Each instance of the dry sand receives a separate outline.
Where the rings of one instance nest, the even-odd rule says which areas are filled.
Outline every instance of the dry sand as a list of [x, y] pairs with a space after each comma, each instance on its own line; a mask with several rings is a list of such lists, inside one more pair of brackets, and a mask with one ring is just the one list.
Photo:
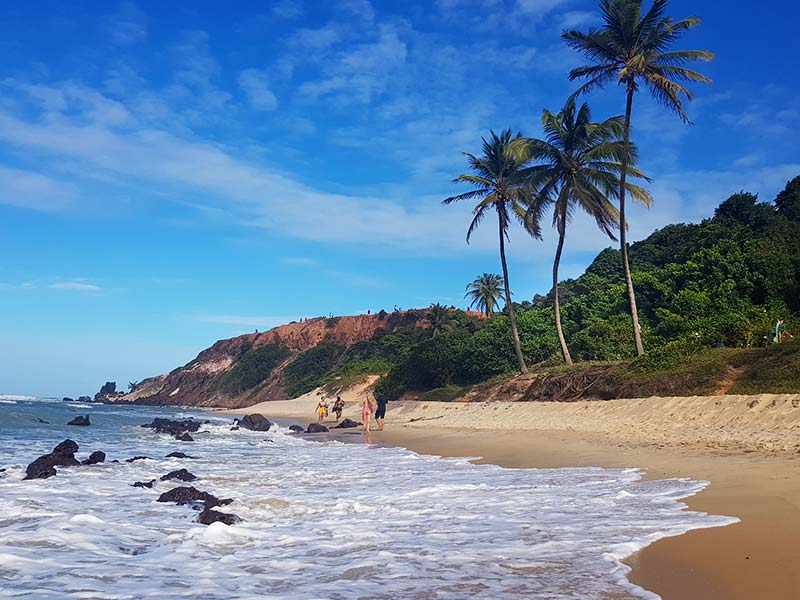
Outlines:
[[[712, 481], [706, 490], [686, 501], [691, 509], [739, 517], [742, 522], [728, 527], [695, 531], [679, 537], [661, 540], [628, 559], [634, 582], [661, 595], [666, 600], [799, 600], [800, 592], [800, 395], [694, 398], [661, 398], [569, 403], [472, 403], [390, 402], [387, 431], [371, 434], [371, 442], [403, 446], [419, 452], [448, 456], [482, 456], [481, 461], [516, 468], [545, 468], [586, 466], [646, 468], [648, 478], [684, 477]], [[312, 423], [318, 398], [317, 391], [295, 400], [263, 403], [231, 414], [259, 412], [268, 417], [284, 417]], [[345, 416], [357, 418], [359, 397], [368, 392], [368, 384], [341, 394], [346, 403]]]

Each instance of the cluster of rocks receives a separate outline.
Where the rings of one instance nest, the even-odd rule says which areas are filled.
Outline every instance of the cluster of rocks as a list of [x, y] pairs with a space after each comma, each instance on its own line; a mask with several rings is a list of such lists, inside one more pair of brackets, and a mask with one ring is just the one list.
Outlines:
[[75, 399], [68, 397], [63, 397], [62, 401], [67, 402], [91, 403], [95, 401], [89, 396], [79, 396], [79, 397]]
[[158, 498], [157, 502], [173, 502], [180, 505], [189, 504], [201, 513], [197, 516], [197, 522], [207, 525], [216, 522], [221, 522], [227, 525], [231, 525], [240, 522], [241, 518], [232, 513], [224, 513], [213, 509], [219, 506], [223, 506], [232, 503], [233, 499], [220, 499], [213, 495], [190, 486], [181, 486], [163, 493]]
[[95, 451], [82, 461], [78, 461], [74, 456], [80, 446], [70, 438], [60, 443], [48, 454], [41, 456], [27, 466], [25, 480], [36, 479], [45, 479], [53, 476], [57, 474], [55, 467], [68, 467], [84, 465], [92, 465], [101, 463], [105, 461], [106, 457], [105, 453], [101, 451]]
[[155, 418], [152, 422], [141, 426], [142, 427], [153, 429], [157, 433], [166, 434], [174, 436], [176, 440], [193, 443], [194, 439], [190, 434], [198, 431], [203, 424], [202, 422], [191, 419], [179, 420], [174, 420], [163, 418]]

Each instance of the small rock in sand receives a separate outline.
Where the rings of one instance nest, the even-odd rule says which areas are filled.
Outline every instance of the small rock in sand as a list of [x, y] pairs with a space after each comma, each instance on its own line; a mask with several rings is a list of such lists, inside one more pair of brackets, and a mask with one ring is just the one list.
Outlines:
[[334, 429], [354, 428], [357, 427], [362, 426], [362, 423], [346, 418], [339, 423], [339, 424], [334, 427]]

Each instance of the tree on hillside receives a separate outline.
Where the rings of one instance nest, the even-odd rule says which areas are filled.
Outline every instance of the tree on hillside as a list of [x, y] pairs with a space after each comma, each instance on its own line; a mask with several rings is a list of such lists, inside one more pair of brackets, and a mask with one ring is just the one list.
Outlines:
[[469, 306], [471, 308], [476, 307], [489, 318], [495, 310], [504, 294], [504, 282], [502, 277], [496, 274], [483, 273], [466, 286], [467, 291], [464, 296], [471, 299]]
[[[688, 82], [711, 83], [709, 78], [684, 66], [693, 61], [714, 59], [714, 53], [702, 50], [669, 51], [670, 47], [685, 31], [699, 25], [700, 18], [691, 17], [675, 22], [665, 14], [669, 0], [654, 0], [651, 9], [643, 14], [643, 0], [601, 0], [600, 5], [604, 22], [601, 28], [593, 28], [585, 33], [575, 30], [565, 30], [561, 36], [568, 46], [577, 50], [594, 64], [573, 69], [569, 76], [570, 80], [581, 79], [588, 80], [575, 94], [587, 93], [615, 81], [626, 89], [626, 104], [623, 139], [626, 148], [630, 142], [630, 128], [633, 98], [643, 81], [657, 100], [676, 113], [684, 122], [689, 123], [681, 96], [690, 101], [693, 95], [681, 84]], [[620, 174], [619, 199], [620, 244], [624, 273], [633, 322], [636, 351], [640, 356], [643, 352], [638, 313], [628, 257], [626, 208], [625, 204], [628, 169], [627, 161], [623, 159]]]
[[497, 213], [500, 255], [503, 274], [505, 296], [516, 354], [520, 368], [524, 374], [528, 371], [522, 352], [516, 320], [511, 298], [511, 291], [506, 256], [505, 245], [512, 219], [518, 220], [530, 235], [541, 238], [538, 220], [528, 210], [533, 200], [533, 194], [527, 180], [525, 165], [527, 160], [525, 139], [518, 133], [515, 137], [509, 129], [498, 135], [491, 130], [489, 140], [482, 138], [483, 152], [481, 158], [465, 152], [472, 174], [462, 174], [454, 179], [454, 183], [469, 183], [475, 190], [445, 199], [442, 204], [448, 205], [455, 202], [469, 200], [479, 200], [473, 210], [473, 218], [466, 235], [468, 244], [472, 234], [484, 218], [493, 210]]
[[800, 220], [800, 175], [788, 182], [784, 190], [781, 191], [776, 198], [775, 202], [778, 212], [790, 220]]
[[[624, 125], [622, 117], [614, 117], [599, 123], [592, 122], [589, 106], [585, 103], [578, 109], [573, 96], [557, 115], [544, 109], [541, 119], [545, 140], [533, 139], [529, 141], [529, 154], [532, 159], [541, 163], [530, 168], [531, 185], [538, 190], [539, 202], [553, 207], [553, 224], [558, 233], [558, 242], [553, 265], [554, 312], [558, 337], [566, 364], [573, 364], [563, 331], [559, 299], [558, 274], [567, 226], [577, 208], [590, 215], [604, 233], [615, 240], [614, 232], [619, 226], [619, 213], [609, 198], [619, 197], [620, 174], [623, 160], [631, 177], [647, 179], [635, 166], [637, 155], [636, 147], [621, 140]], [[636, 185], [626, 182], [626, 189], [633, 199], [649, 206], [652, 200], [649, 192]], [[540, 209], [537, 205], [533, 217], [537, 219]]]
[[457, 320], [453, 313], [453, 310], [446, 307], [439, 303], [435, 303], [430, 306], [428, 311], [425, 316], [425, 320], [429, 323], [432, 335], [435, 336], [455, 329], [458, 324]]

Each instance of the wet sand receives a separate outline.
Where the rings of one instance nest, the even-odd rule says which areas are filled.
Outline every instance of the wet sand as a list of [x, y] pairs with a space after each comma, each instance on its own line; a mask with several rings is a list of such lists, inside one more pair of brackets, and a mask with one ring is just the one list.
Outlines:
[[[436, 413], [437, 407], [427, 407], [421, 417], [422, 406], [405, 407], [397, 405], [387, 414], [387, 431], [371, 433], [370, 442], [407, 447], [417, 452], [448, 456], [480, 456], [480, 461], [511, 468], [547, 468], [591, 466], [644, 468], [648, 478], [688, 477], [712, 482], [706, 490], [685, 501], [692, 510], [738, 517], [742, 522], [731, 526], [694, 531], [681, 536], [661, 540], [626, 560], [633, 569], [629, 579], [668, 600], [800, 600], [800, 456], [793, 446], [799, 433], [791, 410], [783, 437], [789, 441], [782, 451], [778, 445], [769, 445], [772, 450], [749, 448], [748, 443], [730, 451], [711, 444], [688, 443], [685, 436], [696, 436], [697, 431], [687, 431], [678, 418], [672, 433], [667, 427], [652, 441], [649, 435], [634, 436], [622, 426], [619, 431], [591, 432], [580, 426], [580, 432], [566, 429], [504, 428], [503, 420], [487, 421], [482, 429], [459, 427], [462, 415], [448, 419]], [[237, 413], [260, 412], [268, 417], [295, 418], [304, 423], [314, 420], [311, 397], [300, 401], [266, 403]], [[566, 413], [581, 409], [573, 405], [561, 405]], [[768, 437], [778, 439], [780, 431], [774, 427]], [[356, 417], [351, 404], [344, 416]], [[550, 405], [547, 411], [558, 411], [558, 405]], [[602, 403], [615, 410], [611, 403]]]

